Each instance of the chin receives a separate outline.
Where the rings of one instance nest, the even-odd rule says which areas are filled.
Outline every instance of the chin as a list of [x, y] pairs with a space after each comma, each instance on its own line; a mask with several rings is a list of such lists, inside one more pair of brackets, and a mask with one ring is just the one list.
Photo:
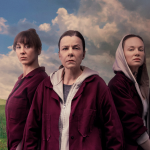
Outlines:
[[30, 62], [22, 62], [21, 61], [22, 65], [26, 66], [30, 66], [34, 63]]
[[64, 67], [68, 69], [74, 69], [78, 67], [74, 65], [68, 65]]

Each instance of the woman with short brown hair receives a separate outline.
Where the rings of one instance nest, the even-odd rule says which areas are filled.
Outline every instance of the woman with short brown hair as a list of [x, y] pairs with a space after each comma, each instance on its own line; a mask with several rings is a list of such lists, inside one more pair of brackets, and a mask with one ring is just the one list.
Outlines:
[[42, 46], [41, 41], [35, 29], [30, 29], [28, 30], [20, 32], [16, 37], [15, 36], [13, 47], [17, 55], [19, 60], [21, 63], [23, 67], [23, 74], [21, 74], [18, 78], [18, 80], [15, 85], [6, 102], [5, 112], [6, 116], [6, 124], [7, 138], [7, 142], [8, 150], [20, 150], [21, 148], [21, 142], [23, 137], [23, 133], [27, 117], [32, 101], [35, 91], [38, 85], [43, 79], [47, 77], [47, 74], [45, 73], [45, 69], [44, 67], [40, 67], [38, 61], [38, 56], [40, 55]]

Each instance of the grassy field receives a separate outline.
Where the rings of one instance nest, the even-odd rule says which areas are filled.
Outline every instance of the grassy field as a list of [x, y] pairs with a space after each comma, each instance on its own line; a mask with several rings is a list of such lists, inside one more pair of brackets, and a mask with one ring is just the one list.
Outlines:
[[0, 99], [0, 150], [7, 150], [7, 140], [6, 131], [6, 127], [5, 112], [5, 108], [6, 100]]
[[0, 105], [5, 105], [6, 104], [6, 100], [0, 99]]

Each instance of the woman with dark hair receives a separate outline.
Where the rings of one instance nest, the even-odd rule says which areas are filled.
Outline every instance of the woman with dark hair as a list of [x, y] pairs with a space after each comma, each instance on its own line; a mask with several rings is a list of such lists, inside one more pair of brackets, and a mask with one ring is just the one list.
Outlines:
[[64, 33], [60, 38], [58, 45], [59, 47], [59, 57], [63, 66], [62, 68], [58, 70], [53, 73], [40, 84], [37, 89], [33, 101], [27, 120], [26, 129], [24, 133], [23, 144], [23, 149], [26, 150], [33, 149], [31, 150], [36, 150], [38, 142], [39, 137], [41, 137], [41, 150], [105, 150], [103, 149], [112, 150], [123, 150], [123, 142], [122, 127], [109, 90], [102, 78], [98, 74], [97, 72], [90, 69], [86, 67], [81, 66], [81, 63], [85, 56], [85, 42], [83, 37], [80, 32], [71, 30]]
[[14, 49], [18, 57], [18, 58], [21, 63], [23, 67], [23, 74], [20, 75], [15, 85], [6, 102], [5, 112], [6, 116], [6, 122], [7, 140], [8, 150], [17, 150], [21, 149], [21, 142], [23, 137], [23, 133], [27, 117], [32, 101], [35, 91], [38, 85], [43, 79], [47, 77], [47, 75], [45, 72], [45, 68], [43, 67], [39, 67], [38, 59], [38, 55], [40, 55], [42, 46], [41, 41], [38, 35], [37, 34], [35, 29], [31, 29], [21, 32], [15, 37], [13, 45], [13, 49]]
[[145, 48], [143, 40], [140, 36], [131, 34], [126, 36], [121, 40], [121, 41], [116, 52], [116, 56], [114, 66], [113, 64], [113, 69], [116, 75], [112, 78], [108, 85], [111, 91], [116, 107], [122, 123], [124, 132], [125, 146], [125, 150], [138, 150], [142, 149], [146, 150], [150, 150], [149, 129], [149, 93], [149, 80], [146, 65]]

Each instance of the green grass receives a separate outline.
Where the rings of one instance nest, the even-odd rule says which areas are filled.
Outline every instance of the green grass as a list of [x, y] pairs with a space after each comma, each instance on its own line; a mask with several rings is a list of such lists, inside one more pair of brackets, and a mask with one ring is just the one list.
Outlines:
[[7, 139], [0, 139], [0, 150], [7, 150]]
[[0, 99], [0, 150], [7, 150], [7, 142], [6, 129], [6, 125], [5, 112], [5, 108], [6, 100]]
[[2, 99], [0, 99], [0, 105], [5, 105], [6, 104], [6, 100]]

